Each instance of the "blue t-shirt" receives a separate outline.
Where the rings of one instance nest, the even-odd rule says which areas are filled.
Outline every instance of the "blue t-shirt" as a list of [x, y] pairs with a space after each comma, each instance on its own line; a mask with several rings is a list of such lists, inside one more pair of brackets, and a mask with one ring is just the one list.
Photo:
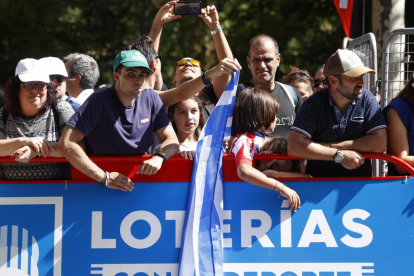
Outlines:
[[139, 97], [135, 102], [134, 106], [127, 108], [122, 105], [113, 87], [111, 87], [94, 93], [90, 96], [66, 124], [84, 133], [88, 155], [139, 155], [146, 154], [152, 143], [153, 132], [165, 127], [169, 125], [170, 123], [162, 102], [157, 93], [151, 89], [144, 89]]
[[[330, 96], [329, 88], [320, 91], [311, 96], [303, 104], [291, 129], [300, 132], [315, 142], [337, 142], [347, 140], [352, 140], [367, 135], [374, 131], [387, 127], [379, 105], [374, 96], [368, 90], [363, 90], [361, 99], [352, 101], [342, 116], [336, 115], [339, 110], [333, 103]], [[371, 163], [369, 160], [365, 160], [365, 164], [354, 170], [349, 170], [338, 164], [333, 161], [320, 161], [308, 160], [307, 165], [306, 173], [318, 177], [340, 177], [363, 176], [372, 176]]]
[[[399, 116], [407, 131], [409, 148], [409, 155], [414, 155], [414, 101], [408, 102], [401, 98], [395, 98], [384, 108], [383, 113], [385, 117], [389, 109], [392, 108], [396, 110]], [[393, 176], [397, 176], [401, 175], [395, 168], [393, 164], [389, 162], [388, 165], [388, 175]]]

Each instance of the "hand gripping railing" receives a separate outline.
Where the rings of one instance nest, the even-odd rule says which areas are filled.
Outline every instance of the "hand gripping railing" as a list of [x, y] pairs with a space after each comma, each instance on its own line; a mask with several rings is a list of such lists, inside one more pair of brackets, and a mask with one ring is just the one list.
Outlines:
[[[193, 161], [187, 160], [178, 155], [172, 157], [162, 165], [162, 167], [158, 173], [154, 175], [146, 175], [136, 174], [142, 162], [151, 158], [151, 155], [131, 155], [129, 156], [90, 156], [90, 159], [98, 165], [102, 169], [111, 172], [118, 172], [123, 174], [135, 182], [188, 182], [191, 178], [193, 165]], [[414, 168], [401, 159], [387, 154], [367, 153], [360, 154], [368, 159], [378, 159], [390, 162], [404, 169], [409, 175], [414, 176]], [[225, 181], [232, 181], [238, 179], [234, 155], [232, 154], [223, 154], [223, 176]], [[289, 160], [298, 160], [299, 158], [281, 154], [256, 154], [254, 157], [255, 160], [268, 160], [272, 159]], [[74, 168], [72, 170], [72, 179], [66, 182], [73, 183], [96, 182]], [[67, 162], [66, 158], [36, 158], [30, 162]], [[9, 157], [0, 157], [0, 163], [5, 162], [15, 162]], [[58, 181], [29, 181], [35, 183], [44, 182], [60, 182]], [[28, 181], [12, 181], [19, 183]], [[4, 183], [6, 181], [0, 181]]]

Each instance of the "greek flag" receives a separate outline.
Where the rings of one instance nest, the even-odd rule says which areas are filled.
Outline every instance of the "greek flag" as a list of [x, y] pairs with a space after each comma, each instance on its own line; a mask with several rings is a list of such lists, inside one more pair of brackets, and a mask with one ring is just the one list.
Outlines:
[[221, 229], [222, 219], [223, 182], [222, 171], [223, 140], [230, 137], [233, 112], [236, 93], [239, 77], [239, 72], [234, 72], [231, 80], [227, 86], [219, 101], [203, 129], [201, 133], [198, 141], [191, 182], [182, 237], [179, 270], [179, 276], [201, 276], [205, 275], [212, 276], [214, 275], [219, 276], [223, 275], [223, 258], [222, 235]]

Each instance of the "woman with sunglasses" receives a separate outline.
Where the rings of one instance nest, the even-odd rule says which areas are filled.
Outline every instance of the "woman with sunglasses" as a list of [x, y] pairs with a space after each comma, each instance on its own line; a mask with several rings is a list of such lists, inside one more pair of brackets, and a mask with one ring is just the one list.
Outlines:
[[315, 73], [315, 78], [311, 80], [312, 86], [314, 92], [317, 92], [328, 87], [329, 83], [327, 77], [326, 79], [323, 73], [324, 68], [324, 64], [323, 64], [318, 67], [316, 72]]
[[[59, 157], [63, 156], [57, 151], [57, 143], [67, 122], [74, 112], [69, 103], [57, 99], [57, 91], [54, 85], [49, 84], [49, 75], [40, 61], [35, 59], [24, 59], [18, 62], [15, 76], [7, 81], [5, 89], [5, 106], [0, 111], [0, 156], [9, 156], [21, 163], [26, 163], [35, 157]], [[15, 163], [2, 163], [0, 168], [2, 179], [30, 180], [40, 176], [43, 179], [67, 179], [70, 169], [67, 164], [33, 163], [30, 171], [18, 169]]]
[[310, 76], [309, 72], [307, 70], [303, 70], [293, 66], [290, 66], [291, 70], [287, 75], [283, 76], [283, 83], [287, 84], [293, 87], [299, 91], [302, 97], [302, 102], [305, 102], [313, 93]]

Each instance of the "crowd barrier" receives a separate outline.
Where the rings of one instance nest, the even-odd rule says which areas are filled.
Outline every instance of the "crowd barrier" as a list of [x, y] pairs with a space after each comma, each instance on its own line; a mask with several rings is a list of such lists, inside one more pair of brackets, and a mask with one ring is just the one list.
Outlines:
[[[105, 157], [90, 157], [104, 170], [120, 172], [131, 177], [136, 187], [131, 193], [105, 188], [73, 168], [73, 180], [64, 181], [0, 182], [0, 275], [60, 276], [66, 275], [141, 276], [177, 276], [182, 228], [193, 162], [176, 155], [167, 161], [156, 175], [150, 176], [135, 174], [141, 162], [150, 156], [139, 156]], [[223, 159], [224, 194], [224, 218], [222, 227], [224, 240], [224, 276], [328, 276], [409, 275], [414, 269], [412, 258], [414, 251], [413, 229], [414, 225], [414, 185], [412, 177], [333, 178], [285, 179], [281, 181], [297, 191], [301, 198], [302, 206], [297, 212], [290, 211], [286, 200], [275, 192], [248, 184], [238, 179], [234, 156], [226, 154]], [[388, 160], [401, 166], [414, 176], [414, 169], [402, 160], [388, 155], [366, 153], [364, 157]], [[297, 159], [272, 153], [272, 155], [255, 155], [255, 159]], [[57, 162], [65, 159], [39, 159], [35, 162]], [[10, 162], [10, 158], [1, 158], [0, 162]]]

